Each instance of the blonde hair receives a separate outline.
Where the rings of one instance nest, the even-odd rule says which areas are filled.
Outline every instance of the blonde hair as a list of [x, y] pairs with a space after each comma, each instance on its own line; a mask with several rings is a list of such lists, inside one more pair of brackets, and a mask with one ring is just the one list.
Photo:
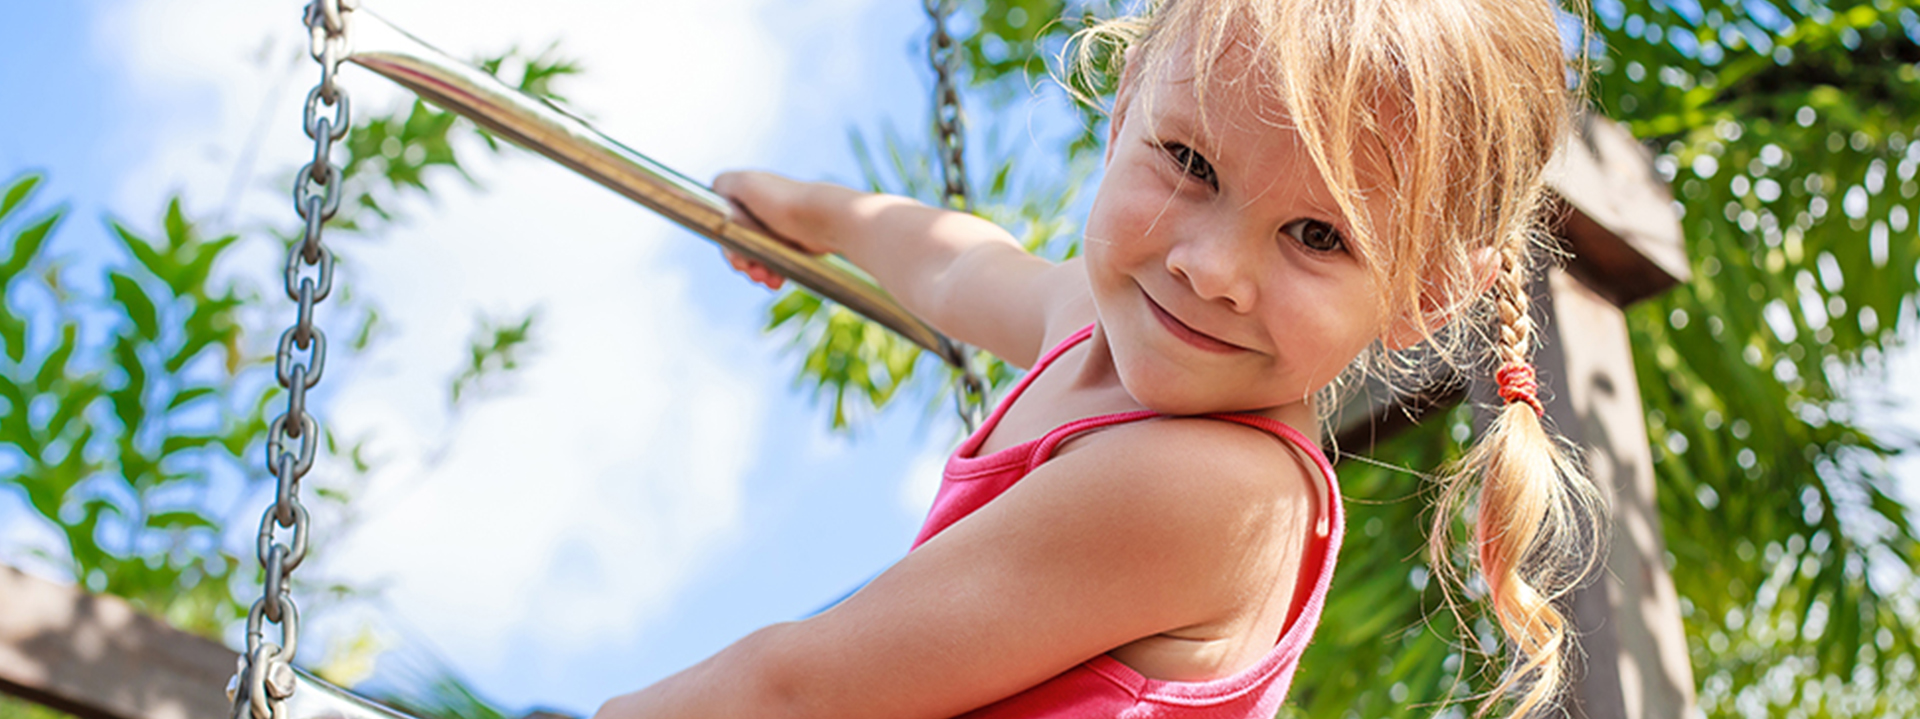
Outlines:
[[[1158, 0], [1137, 16], [1106, 21], [1079, 32], [1071, 46], [1066, 87], [1084, 100], [1122, 81], [1136, 95], [1151, 85], [1140, 76], [1173, 72], [1191, 79], [1204, 120], [1209, 80], [1247, 83], [1283, 108], [1349, 223], [1348, 240], [1378, 286], [1383, 317], [1417, 317], [1422, 350], [1455, 367], [1476, 365], [1466, 350], [1476, 333], [1460, 331], [1452, 317], [1490, 320], [1483, 347], [1501, 368], [1529, 366], [1534, 334], [1529, 295], [1532, 257], [1550, 246], [1544, 223], [1550, 206], [1541, 172], [1568, 131], [1581, 68], [1567, 62], [1552, 0]], [[1479, 441], [1451, 471], [1429, 538], [1430, 560], [1438, 573], [1451, 570], [1452, 526], [1461, 509], [1477, 505], [1473, 563], [1484, 578], [1489, 604], [1517, 656], [1478, 713], [1485, 715], [1504, 697], [1512, 697], [1510, 716], [1521, 717], [1547, 706], [1562, 690], [1570, 640], [1567, 618], [1553, 604], [1592, 568], [1604, 509], [1598, 492], [1527, 401], [1504, 406]], [[1392, 207], [1380, 228], [1360, 206], [1370, 193], [1385, 191]], [[1490, 293], [1475, 270], [1491, 258], [1498, 267]], [[1227, 54], [1251, 61], [1235, 75], [1222, 77]]]

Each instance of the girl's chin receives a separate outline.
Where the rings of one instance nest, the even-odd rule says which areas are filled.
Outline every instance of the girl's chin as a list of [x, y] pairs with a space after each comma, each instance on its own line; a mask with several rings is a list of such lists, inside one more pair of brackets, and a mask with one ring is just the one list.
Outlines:
[[1167, 367], [1131, 367], [1122, 362], [1118, 373], [1123, 387], [1134, 400], [1145, 408], [1162, 414], [1177, 415], [1192, 415], [1236, 411], [1236, 403], [1229, 400], [1219, 388], [1196, 386], [1197, 375]]
[[1248, 413], [1278, 416], [1314, 418], [1311, 395], [1248, 392], [1245, 385], [1230, 386], [1208, 380], [1204, 386], [1196, 385], [1196, 375], [1160, 368], [1132, 366], [1121, 362], [1118, 373], [1123, 389], [1143, 408], [1163, 414], [1180, 416], [1209, 414]]

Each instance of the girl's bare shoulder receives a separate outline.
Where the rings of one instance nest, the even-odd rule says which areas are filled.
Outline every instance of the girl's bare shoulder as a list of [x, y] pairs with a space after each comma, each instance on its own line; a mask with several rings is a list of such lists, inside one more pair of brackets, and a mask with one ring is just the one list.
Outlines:
[[1277, 530], [1310, 519], [1321, 483], [1316, 466], [1286, 440], [1267, 431], [1221, 419], [1202, 417], [1168, 417], [1119, 425], [1084, 435], [1062, 447], [1059, 456], [1076, 455], [1075, 467], [1101, 475], [1095, 486], [1103, 493], [1151, 510], [1155, 521], [1165, 521], [1170, 511], [1200, 522], [1216, 522], [1231, 518], [1253, 520]]

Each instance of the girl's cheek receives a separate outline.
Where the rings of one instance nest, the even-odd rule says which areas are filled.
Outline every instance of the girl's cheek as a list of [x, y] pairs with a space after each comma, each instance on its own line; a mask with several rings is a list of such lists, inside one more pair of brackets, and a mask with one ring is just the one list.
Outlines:
[[1111, 220], [1119, 234], [1136, 238], [1162, 238], [1174, 227], [1178, 225], [1182, 212], [1179, 199], [1153, 183], [1135, 183], [1135, 185], [1116, 195], [1110, 209]]

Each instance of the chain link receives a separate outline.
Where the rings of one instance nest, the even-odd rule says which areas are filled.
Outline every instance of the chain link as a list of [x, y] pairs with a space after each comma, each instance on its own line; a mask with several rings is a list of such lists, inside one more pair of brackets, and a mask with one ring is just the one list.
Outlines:
[[924, 8], [934, 23], [929, 45], [929, 60], [935, 74], [934, 115], [936, 151], [941, 166], [943, 202], [950, 209], [969, 212], [973, 210], [964, 162], [965, 146], [964, 118], [955, 77], [962, 69], [961, 45], [948, 33], [945, 18], [955, 12], [957, 0], [924, 0]]
[[[347, 55], [349, 26], [357, 0], [313, 0], [304, 9], [304, 22], [310, 33], [310, 54], [321, 66], [321, 80], [307, 95], [302, 118], [303, 133], [315, 143], [311, 161], [296, 174], [292, 200], [305, 231], [288, 249], [284, 275], [286, 296], [296, 304], [296, 321], [280, 336], [275, 359], [275, 378], [287, 392], [287, 410], [268, 424], [265, 465], [275, 480], [275, 499], [262, 516], [255, 550], [264, 573], [262, 595], [248, 610], [246, 648], [229, 688], [233, 719], [286, 719], [286, 702], [294, 687], [292, 664], [299, 642], [299, 614], [291, 595], [291, 574], [305, 559], [308, 551], [309, 513], [298, 497], [301, 480], [311, 470], [322, 437], [319, 423], [308, 410], [307, 395], [325, 373], [326, 335], [314, 324], [314, 307], [332, 293], [334, 255], [323, 245], [323, 225], [340, 209], [342, 169], [331, 161], [333, 146], [345, 137], [352, 123], [347, 94], [334, 83], [340, 63]], [[278, 642], [267, 641], [269, 624], [278, 626]]]
[[[946, 18], [954, 13], [958, 4], [957, 0], [924, 0], [923, 5], [933, 24], [928, 50], [930, 63], [935, 75], [934, 109], [935, 152], [941, 169], [943, 205], [950, 210], [973, 213], [974, 209], [964, 162], [965, 148], [964, 114], [955, 78], [961, 70], [962, 48], [946, 29]], [[986, 385], [973, 366], [973, 349], [955, 342], [954, 350], [959, 360], [959, 376], [955, 384], [956, 410], [970, 436], [975, 430], [986, 403]]]

